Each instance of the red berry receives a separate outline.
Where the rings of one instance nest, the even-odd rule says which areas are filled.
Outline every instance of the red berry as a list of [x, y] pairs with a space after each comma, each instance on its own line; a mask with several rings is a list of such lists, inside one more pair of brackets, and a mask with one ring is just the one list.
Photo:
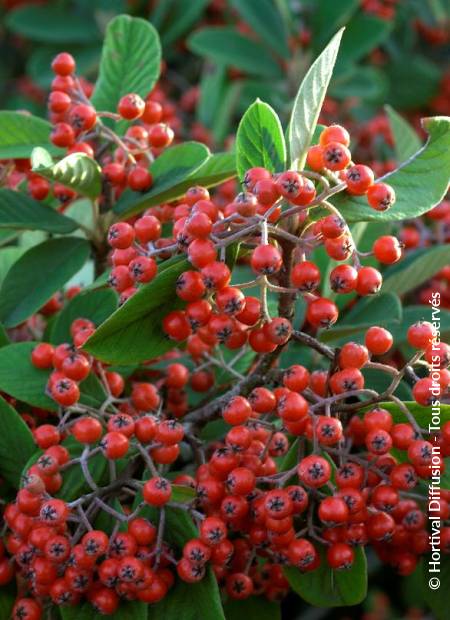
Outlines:
[[350, 143], [350, 136], [347, 130], [343, 127], [337, 124], [335, 124], [327, 127], [321, 132], [319, 140], [321, 146], [324, 146], [331, 142], [336, 142], [348, 147]]
[[374, 181], [374, 173], [368, 166], [357, 164], [349, 167], [345, 172], [345, 180], [347, 183], [348, 192], [355, 195], [361, 195], [366, 193]]
[[52, 367], [52, 363], [54, 351], [54, 347], [50, 344], [46, 343], [39, 343], [33, 350], [31, 354], [31, 359], [32, 363], [36, 368], [45, 369]]
[[347, 167], [351, 160], [351, 154], [346, 146], [338, 142], [328, 142], [322, 149], [324, 165], [330, 170], [335, 171], [340, 171]]
[[392, 264], [401, 259], [401, 246], [397, 238], [392, 236], [381, 236], [373, 243], [373, 250], [375, 258], [383, 264]]
[[376, 294], [380, 290], [382, 283], [382, 277], [379, 271], [372, 267], [361, 267], [358, 272], [356, 287], [357, 293], [362, 296]]
[[153, 183], [153, 179], [151, 173], [145, 168], [141, 166], [136, 166], [132, 168], [128, 174], [127, 179], [128, 186], [134, 191], [144, 192], [149, 190]]
[[164, 478], [160, 477], [154, 477], [145, 483], [143, 489], [143, 497], [145, 502], [153, 506], [161, 507], [170, 500], [172, 494], [172, 490], [170, 482]]
[[315, 327], [319, 328], [327, 328], [334, 324], [338, 317], [338, 310], [335, 304], [330, 300], [326, 298], [317, 298], [308, 305], [306, 316], [309, 323]]
[[367, 194], [367, 199], [370, 206], [377, 211], [384, 211], [390, 208], [395, 202], [396, 196], [393, 188], [385, 183], [377, 183], [368, 188]]
[[275, 246], [268, 244], [263, 244], [256, 247], [252, 254], [251, 261], [251, 266], [254, 272], [258, 274], [271, 275], [278, 272], [281, 268], [282, 264], [282, 257], [279, 251]]
[[135, 236], [134, 228], [125, 222], [119, 222], [114, 224], [109, 228], [108, 233], [108, 243], [114, 248], [122, 249], [126, 249], [130, 247], [133, 243]]
[[407, 335], [407, 339], [409, 344], [413, 347], [419, 349], [425, 350], [433, 340], [435, 336], [435, 330], [433, 324], [426, 321], [420, 321], [408, 327]]
[[387, 330], [381, 327], [373, 326], [367, 330], [365, 338], [365, 343], [368, 350], [375, 355], [383, 355], [391, 349], [393, 342], [392, 334]]
[[71, 54], [64, 52], [57, 54], [53, 60], [51, 64], [52, 70], [59, 76], [67, 76], [74, 73], [76, 67], [74, 59]]
[[142, 116], [144, 112], [145, 108], [145, 103], [139, 95], [134, 93], [129, 94], [125, 95], [119, 101], [117, 110], [120, 115], [123, 118], [127, 120], [134, 120]]
[[316, 264], [310, 261], [303, 261], [294, 265], [291, 271], [291, 283], [302, 292], [310, 292], [316, 289], [320, 283], [320, 271]]

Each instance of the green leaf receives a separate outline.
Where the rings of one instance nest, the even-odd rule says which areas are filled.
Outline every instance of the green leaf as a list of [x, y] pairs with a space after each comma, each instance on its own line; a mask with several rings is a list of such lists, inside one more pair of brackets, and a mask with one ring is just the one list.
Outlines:
[[25, 251], [26, 249], [21, 247], [13, 246], [8, 246], [0, 249], [0, 286], [4, 279], [4, 278], [14, 262], [16, 262]]
[[100, 289], [99, 290], [83, 291], [74, 297], [57, 316], [52, 326], [50, 334], [50, 342], [54, 344], [59, 344], [71, 341], [70, 327], [72, 322], [77, 318], [82, 317], [93, 321], [96, 326], [100, 325], [104, 321], [112, 314], [117, 307], [117, 295], [112, 289]]
[[321, 552], [321, 565], [314, 571], [302, 573], [296, 568], [289, 567], [283, 569], [292, 589], [308, 603], [316, 607], [337, 607], [355, 605], [363, 601], [367, 594], [367, 563], [364, 550], [358, 546], [355, 550], [355, 560], [351, 568], [347, 570], [332, 570], [328, 566], [322, 549]]
[[[108, 615], [109, 620], [147, 620], [147, 613], [148, 605], [139, 601], [129, 601], [121, 600], [118, 610], [115, 613]], [[74, 606], [61, 606], [59, 609], [63, 620], [98, 620], [99, 614], [89, 602], [85, 602], [80, 605]]]
[[233, 26], [216, 26], [214, 27], [207, 27], [192, 34], [187, 41], [188, 47], [195, 53], [210, 59], [218, 63], [228, 65], [252, 75], [270, 78], [281, 78], [283, 74], [281, 67], [264, 45], [237, 31]]
[[392, 28], [392, 23], [387, 20], [362, 12], [351, 19], [347, 26], [342, 42], [339, 60], [339, 64], [343, 64], [351, 62], [356, 62], [365, 56], [386, 39]]
[[206, 146], [197, 142], [186, 142], [165, 150], [150, 166], [150, 171], [153, 177], [153, 185], [149, 192], [143, 194], [125, 190], [114, 207], [114, 211], [122, 216], [129, 216], [140, 212], [149, 207], [173, 200], [183, 195], [187, 188], [194, 184], [188, 179], [200, 170], [201, 166], [207, 162], [210, 154]]
[[360, 4], [359, 0], [340, 0], [336, 2], [328, 0], [315, 0], [315, 9], [312, 14], [311, 18], [313, 29], [312, 45], [316, 52], [321, 50], [333, 34], [340, 28], [346, 25], [349, 19], [358, 8]]
[[261, 166], [266, 168], [273, 172], [279, 172], [285, 169], [286, 157], [286, 149], [283, 132], [279, 118], [273, 109], [267, 104], [257, 99], [248, 109], [240, 121], [236, 136], [236, 165], [239, 178], [243, 179], [247, 170], [252, 167]]
[[118, 364], [131, 364], [157, 357], [174, 347], [175, 343], [167, 338], [162, 330], [161, 324], [164, 316], [174, 308], [175, 292], [175, 284], [178, 277], [182, 272], [190, 267], [186, 260], [176, 257], [171, 263], [160, 266], [160, 270], [156, 278], [151, 282], [141, 287], [137, 293], [107, 319], [86, 342], [84, 349], [103, 361]]
[[227, 73], [226, 68], [222, 65], [208, 65], [204, 68], [200, 83], [200, 96], [196, 111], [197, 120], [210, 129], [214, 129], [214, 120], [217, 116], [223, 104], [223, 100], [224, 92], [228, 86], [227, 81]]
[[289, 127], [289, 138], [291, 161], [293, 166], [303, 170], [308, 149], [311, 143], [326, 93], [333, 71], [343, 33], [342, 28], [331, 40], [328, 45], [311, 66], [301, 84], [295, 99]]
[[236, 176], [235, 156], [233, 152], [221, 152], [211, 156], [202, 164], [200, 168], [187, 179], [185, 184], [187, 189], [193, 185], [201, 185], [209, 188], [217, 185]]
[[391, 292], [395, 291], [399, 295], [404, 294], [418, 287], [428, 280], [449, 263], [449, 248], [444, 245], [421, 249], [413, 251], [402, 261], [388, 268], [383, 275], [383, 281], [382, 292]]
[[10, 344], [10, 340], [6, 331], [2, 324], [0, 324], [0, 348]]
[[48, 206], [39, 201], [33, 199], [26, 194], [8, 189], [0, 189], [0, 228], [6, 228], [22, 230], [40, 230], [60, 234], [70, 233], [76, 229], [78, 225], [74, 221]]
[[11, 583], [4, 586], [0, 589], [0, 618], [11, 618], [11, 614], [16, 598], [15, 586]]
[[91, 198], [95, 198], [101, 193], [101, 171], [99, 166], [94, 159], [83, 153], [73, 153], [54, 163], [49, 153], [41, 147], [37, 147], [31, 154], [32, 170], [51, 181], [60, 183], [74, 190], [78, 193]]
[[228, 599], [224, 606], [226, 620], [241, 620], [244, 618], [247, 620], [281, 620], [281, 610], [280, 603], [273, 602], [262, 596], [252, 596], [247, 599], [242, 600]]
[[340, 320], [336, 326], [328, 330], [323, 330], [320, 335], [320, 339], [324, 342], [331, 342], [339, 344], [349, 338], [356, 340], [364, 334], [368, 327], [373, 325], [388, 326], [392, 323], [399, 322], [402, 316], [402, 310], [401, 303], [397, 295], [391, 292], [387, 292], [370, 297], [361, 298], [344, 317]]
[[388, 89], [389, 84], [382, 70], [375, 67], [365, 66], [362, 67], [350, 65], [348, 70], [341, 72], [332, 78], [329, 91], [330, 96], [341, 100], [345, 100], [349, 98], [360, 98], [366, 101], [380, 100], [384, 97]]
[[[428, 562], [431, 561], [431, 556], [425, 556], [422, 561], [422, 578], [424, 582], [423, 589], [425, 601], [433, 612], [433, 617], [437, 620], [448, 620], [448, 593], [450, 586], [450, 559], [446, 554], [442, 554], [440, 561], [440, 573], [431, 573]], [[438, 589], [433, 589], [428, 585], [431, 577], [439, 578], [440, 585]]]
[[0, 321], [7, 327], [13, 327], [19, 325], [45, 304], [55, 292], [62, 288], [69, 278], [79, 271], [88, 258], [90, 246], [85, 240], [73, 237], [51, 239], [32, 247], [15, 262], [7, 274], [0, 290]]
[[[428, 428], [428, 425], [432, 422], [433, 411], [433, 406], [422, 406], [413, 401], [404, 401], [404, 404], [414, 417], [421, 428]], [[392, 414], [392, 416], [394, 423], [399, 423], [408, 422], [405, 414], [399, 406], [395, 402], [391, 402], [381, 402], [376, 405], [387, 410]], [[450, 420], [450, 405], [442, 403], [439, 405], [440, 413], [440, 425], [442, 426], [446, 422]], [[362, 413], [374, 407], [372, 406], [365, 408]]]
[[[36, 450], [36, 446], [34, 442], [32, 433], [24, 421], [13, 407], [11, 406], [0, 396], [0, 472], [3, 478], [16, 489], [19, 487], [22, 470], [27, 461]], [[14, 368], [10, 372], [17, 372]]]
[[414, 128], [390, 106], [386, 105], [385, 107], [389, 120], [394, 139], [395, 152], [397, 158], [400, 162], [404, 161], [416, 153], [421, 147], [421, 142]]
[[45, 43], [58, 43], [62, 44], [73, 43], [90, 43], [100, 35], [94, 19], [88, 19], [72, 11], [69, 16], [66, 10], [50, 5], [38, 6], [24, 6], [10, 12], [6, 18], [6, 26], [12, 31], [34, 41]]
[[441, 77], [441, 69], [423, 55], [404, 53], [397, 58], [393, 58], [386, 66], [385, 71], [390, 82], [390, 86], [387, 96], [387, 102], [397, 109], [402, 110], [411, 110], [415, 111], [426, 106], [439, 92]]
[[225, 620], [224, 614], [220, 600], [220, 596], [216, 580], [212, 572], [211, 568], [208, 567], [206, 575], [199, 583], [189, 584], [178, 579], [175, 585], [164, 598], [157, 605], [149, 607], [148, 620], [176, 620], [180, 618], [184, 620]]
[[450, 117], [431, 117], [423, 120], [423, 124], [429, 135], [427, 143], [410, 159], [404, 163], [396, 170], [378, 179], [387, 183], [393, 187], [396, 193], [396, 202], [391, 208], [383, 212], [378, 212], [369, 207], [365, 197], [359, 197], [342, 194], [333, 197], [332, 201], [348, 222], [369, 221], [395, 221], [414, 218], [426, 212], [441, 201], [446, 193], [449, 180], [450, 160]]
[[169, 49], [172, 44], [184, 34], [190, 30], [192, 26], [198, 22], [209, 0], [197, 0], [193, 3], [192, 0], [178, 0], [171, 6], [170, 17], [162, 28], [158, 28], [161, 34], [161, 38], [163, 46]]
[[290, 56], [290, 52], [288, 44], [288, 34], [286, 25], [275, 3], [271, 0], [260, 0], [255, 3], [254, 0], [231, 0], [231, 4], [253, 31], [259, 35], [264, 43], [265, 43], [275, 52], [287, 60]]
[[140, 18], [131, 17], [127, 15], [120, 15], [109, 22], [103, 47], [98, 80], [91, 101], [97, 110], [115, 112], [120, 98], [127, 93], [135, 93], [144, 98], [152, 89], [159, 77], [161, 58], [161, 48], [157, 32], [150, 22]]
[[30, 405], [53, 411], [57, 410], [56, 403], [45, 394], [46, 387], [50, 371], [37, 369], [31, 364], [31, 352], [38, 343], [26, 341], [28, 342], [13, 343], [0, 348], [0, 390], [13, 397]]
[[51, 128], [50, 123], [45, 120], [35, 116], [23, 113], [4, 110], [0, 112], [0, 159], [19, 158], [26, 158], [30, 157], [33, 148], [40, 146], [46, 148], [55, 155], [64, 152], [52, 144], [49, 139]]

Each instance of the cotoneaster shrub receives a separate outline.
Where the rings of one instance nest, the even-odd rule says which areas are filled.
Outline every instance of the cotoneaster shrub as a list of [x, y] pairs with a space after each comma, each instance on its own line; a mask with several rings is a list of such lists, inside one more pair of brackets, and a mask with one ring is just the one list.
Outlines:
[[[312, 605], [333, 607], [361, 603], [367, 591], [366, 547], [403, 576], [411, 574], [429, 551], [429, 516], [441, 521], [441, 552], [450, 551], [449, 498], [446, 465], [450, 442], [448, 313], [432, 314], [432, 308], [446, 303], [441, 288], [429, 288], [430, 304], [403, 308], [400, 298], [441, 270], [440, 279], [448, 282], [448, 250], [439, 235], [424, 250], [401, 257], [407, 245], [392, 234], [378, 234], [380, 224], [407, 221], [426, 213], [438, 222], [448, 216], [449, 118], [433, 116], [422, 121], [429, 140], [397, 169], [378, 179], [370, 167], [352, 160], [350, 133], [339, 124], [317, 125], [343, 33], [338, 32], [310, 68], [299, 89], [286, 132], [273, 108], [258, 99], [246, 110], [237, 130], [234, 150], [213, 154], [201, 143], [179, 140], [164, 119], [164, 103], [156, 93], [161, 59], [158, 33], [144, 20], [120, 15], [108, 25], [97, 82], [93, 90], [76, 76], [76, 59], [62, 50], [51, 62], [55, 76], [48, 102], [51, 122], [18, 112], [0, 113], [0, 149], [3, 155], [5, 188], [0, 189], [0, 224], [12, 240], [22, 230], [42, 231], [43, 240], [28, 247], [11, 243], [11, 262], [0, 291], [1, 346], [0, 351], [0, 463], [5, 497], [0, 567], [1, 605], [16, 620], [60, 617], [169, 618], [228, 618], [269, 606], [273, 618], [280, 614], [278, 602], [292, 589]], [[427, 514], [427, 482], [440, 474], [442, 490], [435, 515]], [[438, 616], [446, 613], [439, 600], [428, 600]], [[70, 284], [83, 267], [85, 286]]]

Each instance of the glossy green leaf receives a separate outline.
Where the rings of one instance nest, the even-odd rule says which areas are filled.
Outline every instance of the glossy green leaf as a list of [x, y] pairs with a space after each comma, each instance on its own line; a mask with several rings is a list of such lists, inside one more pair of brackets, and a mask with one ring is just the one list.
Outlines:
[[342, 28], [331, 40], [328, 45], [311, 66], [301, 84], [295, 99], [289, 126], [289, 138], [291, 161], [294, 168], [303, 169], [308, 149], [311, 144], [322, 106], [333, 71], [343, 32]]
[[[125, 601], [121, 600], [118, 608], [115, 613], [108, 615], [109, 620], [147, 620], [147, 613], [148, 605], [139, 601]], [[61, 606], [60, 609], [62, 620], [98, 620], [99, 614], [88, 601], [76, 606]]]
[[281, 620], [281, 610], [280, 603], [269, 601], [265, 596], [252, 596], [244, 600], [228, 599], [224, 606], [225, 616], [226, 620], [241, 620], [244, 618], [247, 620]]
[[[0, 474], [6, 481], [16, 489], [19, 487], [22, 470], [27, 461], [32, 455], [36, 449], [32, 434], [29, 428], [16, 410], [0, 396]], [[10, 368], [10, 372], [17, 372], [14, 368]]]
[[360, 5], [360, 0], [339, 0], [339, 2], [334, 2], [334, 0], [315, 0], [315, 9], [312, 13], [311, 17], [311, 21], [313, 29], [313, 35], [311, 43], [316, 51], [320, 51], [337, 30], [347, 24], [350, 17], [356, 12]]
[[50, 342], [54, 344], [59, 344], [71, 341], [70, 327], [72, 322], [77, 318], [81, 317], [93, 321], [96, 326], [100, 325], [104, 321], [112, 314], [117, 307], [117, 295], [112, 289], [99, 289], [80, 293], [71, 300], [56, 317], [51, 329], [50, 336]]
[[341, 64], [352, 62], [356, 62], [365, 56], [386, 39], [392, 28], [392, 22], [364, 12], [360, 12], [348, 22], [342, 41], [339, 62]]
[[78, 225], [74, 221], [48, 206], [39, 201], [33, 199], [26, 194], [8, 189], [0, 189], [0, 228], [4, 228], [22, 230], [40, 230], [60, 234], [70, 233], [76, 229]]
[[0, 324], [0, 348], [10, 344], [10, 340], [6, 331], [2, 324]]
[[385, 109], [389, 119], [391, 128], [393, 134], [395, 151], [398, 162], [403, 162], [416, 153], [421, 148], [421, 141], [415, 129], [401, 116], [390, 106], [386, 104]]
[[364, 550], [358, 546], [355, 550], [355, 559], [351, 568], [347, 570], [333, 570], [328, 567], [323, 551], [321, 549], [321, 565], [314, 571], [302, 573], [296, 568], [289, 567], [283, 569], [292, 589], [303, 599], [308, 603], [316, 607], [337, 607], [355, 605], [363, 601], [367, 594], [367, 563]]
[[209, 188], [217, 185], [236, 176], [235, 156], [233, 152], [219, 152], [209, 157], [201, 166], [201, 167], [186, 180], [186, 189], [193, 185], [201, 185]]
[[208, 568], [206, 575], [200, 582], [192, 584], [177, 580], [174, 586], [169, 592], [165, 598], [156, 605], [149, 608], [148, 620], [179, 620], [180, 616], [184, 620], [226, 620], [220, 600], [220, 596], [216, 580], [212, 572], [211, 568]]
[[396, 109], [415, 111], [425, 107], [439, 92], [442, 75], [440, 67], [423, 55], [403, 52], [389, 62], [386, 66], [385, 71], [390, 83], [386, 101]]
[[231, 4], [253, 31], [259, 35], [264, 43], [266, 43], [271, 49], [284, 58], [288, 59], [290, 56], [290, 50], [288, 44], [288, 34], [286, 25], [275, 3], [271, 0], [259, 0], [257, 3], [252, 0], [231, 0]]
[[[436, 414], [436, 409], [431, 406], [422, 406], [413, 401], [404, 401], [404, 404], [413, 416], [421, 428], [428, 428], [428, 425], [431, 423], [433, 414]], [[408, 421], [404, 411], [394, 402], [381, 402], [376, 406], [378, 406], [387, 410], [391, 413], [394, 423], [402, 423]], [[441, 425], [450, 420], [450, 404], [441, 403], [439, 407], [440, 426]], [[371, 408], [369, 407], [363, 410], [363, 412]]]
[[31, 353], [37, 342], [25, 342], [13, 343], [0, 348], [0, 390], [13, 397], [30, 405], [53, 411], [57, 409], [56, 403], [46, 395], [45, 391], [50, 371], [37, 369], [31, 364]]
[[33, 149], [39, 146], [44, 147], [54, 154], [62, 153], [63, 151], [52, 144], [49, 139], [51, 130], [50, 122], [35, 116], [18, 112], [4, 110], [0, 112], [0, 159], [17, 158], [29, 158]]
[[85, 240], [73, 237], [51, 239], [32, 247], [15, 262], [7, 273], [0, 290], [0, 320], [7, 327], [13, 327], [24, 321], [45, 304], [56, 291], [63, 287], [67, 280], [77, 273], [86, 261], [90, 251], [90, 246]]
[[448, 247], [446, 245], [420, 249], [412, 252], [404, 259], [393, 265], [386, 270], [383, 275], [383, 281], [382, 292], [395, 292], [399, 295], [404, 294], [411, 290], [415, 289], [428, 280], [449, 263], [450, 252]]
[[0, 589], [0, 618], [10, 618], [11, 614], [16, 598], [15, 586], [11, 583], [4, 586]]
[[208, 58], [218, 63], [227, 65], [253, 75], [269, 78], [279, 78], [283, 76], [281, 67], [264, 45], [237, 31], [233, 26], [216, 26], [214, 27], [207, 27], [193, 33], [188, 39], [188, 47], [195, 53]]
[[151, 282], [141, 287], [137, 293], [107, 319], [86, 342], [84, 349], [103, 361], [118, 364], [132, 364], [159, 356], [174, 347], [175, 343], [167, 338], [162, 330], [162, 318], [175, 306], [175, 286], [178, 276], [189, 267], [189, 262], [177, 256], [171, 263], [160, 266], [160, 270], [156, 278]]
[[387, 183], [393, 187], [396, 193], [396, 202], [391, 208], [383, 212], [376, 211], [369, 207], [365, 197], [359, 197], [342, 194], [333, 197], [332, 202], [337, 207], [348, 222], [369, 221], [395, 221], [417, 217], [429, 210], [441, 201], [445, 195], [449, 181], [450, 159], [450, 117], [433, 117], [424, 120], [423, 124], [429, 135], [428, 141], [412, 158], [405, 162], [395, 171], [388, 174], [378, 179]]
[[170, 50], [170, 46], [200, 20], [203, 12], [208, 3], [208, 0], [195, 0], [193, 3], [192, 0], [176, 0], [170, 8], [170, 19], [166, 20], [163, 26], [158, 29], [161, 34], [161, 39], [164, 47]]
[[94, 159], [83, 153], [73, 153], [54, 163], [49, 153], [44, 149], [39, 147], [33, 150], [31, 157], [32, 167], [33, 171], [46, 178], [51, 181], [60, 183], [72, 189], [78, 193], [91, 198], [95, 198], [101, 193], [101, 169]]
[[161, 49], [158, 33], [150, 22], [143, 19], [121, 14], [108, 23], [100, 65], [99, 77], [91, 100], [96, 109], [116, 112], [117, 104], [122, 96], [129, 93], [136, 93], [142, 97], [146, 96], [152, 89], [159, 77], [161, 58]]
[[324, 342], [332, 342], [338, 344], [346, 340], [350, 337], [354, 340], [365, 332], [367, 328], [373, 325], [388, 326], [392, 323], [400, 322], [402, 315], [402, 308], [398, 296], [391, 292], [387, 292], [370, 297], [361, 298], [341, 320], [333, 327], [327, 330], [323, 330], [320, 335], [320, 339]]
[[54, 6], [50, 4], [36, 6], [30, 5], [17, 8], [9, 13], [6, 19], [6, 25], [11, 31], [34, 41], [45, 43], [58, 43], [62, 44], [73, 43], [91, 43], [93, 39], [98, 38], [100, 34], [95, 22], [71, 11], [70, 15], [61, 7]]
[[235, 175], [233, 157], [227, 153], [211, 156], [206, 146], [197, 142], [186, 142], [167, 149], [154, 161], [150, 168], [153, 178], [153, 185], [150, 191], [142, 194], [126, 190], [121, 196], [114, 207], [114, 211], [122, 216], [129, 216], [140, 212], [149, 207], [177, 199], [183, 195], [187, 189], [193, 185], [200, 184], [211, 187]]
[[[430, 573], [430, 567], [428, 563], [432, 558], [428, 555], [424, 556], [422, 563], [422, 569], [423, 589], [425, 601], [433, 612], [433, 617], [437, 620], [448, 620], [448, 593], [450, 586], [450, 559], [446, 554], [442, 554], [440, 558], [441, 562], [439, 568], [439, 573], [434, 572]], [[437, 589], [430, 587], [430, 578], [438, 578], [439, 586]], [[432, 584], [436, 584], [435, 580]]]
[[377, 67], [365, 66], [362, 67], [358, 66], [350, 65], [348, 70], [340, 72], [338, 75], [334, 76], [330, 85], [329, 93], [331, 97], [343, 100], [350, 98], [360, 98], [368, 102], [377, 101], [383, 99], [389, 87], [389, 84], [383, 71]]
[[205, 66], [200, 82], [200, 92], [199, 101], [196, 110], [196, 115], [199, 122], [214, 131], [214, 120], [220, 111], [223, 101], [224, 92], [228, 88], [227, 75], [227, 71], [225, 66], [211, 63]]
[[286, 149], [283, 132], [279, 118], [273, 109], [267, 104], [257, 99], [248, 109], [239, 123], [236, 136], [236, 165], [239, 178], [243, 179], [247, 170], [252, 167], [259, 166], [267, 168], [272, 172], [279, 172], [284, 169], [286, 160]]
[[27, 249], [21, 247], [15, 246], [8, 246], [0, 249], [0, 286], [4, 279], [4, 278], [14, 262], [16, 262], [20, 257]]

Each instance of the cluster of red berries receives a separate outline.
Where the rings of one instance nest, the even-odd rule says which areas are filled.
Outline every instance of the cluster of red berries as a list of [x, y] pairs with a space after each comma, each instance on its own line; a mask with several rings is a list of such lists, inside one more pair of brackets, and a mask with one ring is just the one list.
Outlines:
[[[153, 179], [148, 167], [153, 158], [173, 142], [174, 136], [173, 130], [167, 122], [167, 113], [173, 111], [164, 109], [165, 103], [160, 91], [155, 90], [144, 100], [139, 95], [132, 93], [123, 96], [118, 103], [117, 115], [98, 112], [89, 101], [93, 89], [90, 84], [78, 78], [75, 74], [76, 66], [74, 58], [68, 53], [64, 52], [59, 54], [53, 59], [52, 68], [56, 75], [52, 82], [52, 89], [47, 102], [53, 127], [50, 138], [56, 146], [67, 149], [67, 154], [83, 153], [93, 158], [98, 148], [98, 137], [114, 140], [114, 133], [110, 129], [103, 131], [102, 116], [111, 116], [117, 120], [138, 121], [128, 128], [113, 156], [105, 155], [102, 159], [102, 171], [104, 179], [114, 188], [116, 199], [126, 187], [139, 192], [147, 191], [152, 185]], [[38, 200], [44, 200], [50, 192], [51, 183], [36, 173], [28, 172], [28, 189], [32, 197]], [[76, 196], [76, 191], [57, 183], [53, 187], [53, 194], [65, 205]]]
[[351, 164], [351, 153], [349, 149], [350, 141], [350, 136], [347, 130], [339, 125], [330, 125], [323, 130], [320, 136], [319, 144], [313, 146], [308, 150], [307, 163], [312, 170], [319, 172], [327, 170], [338, 174], [338, 178], [346, 184], [346, 190], [353, 195], [366, 195], [368, 203], [372, 208], [378, 211], [384, 211], [390, 208], [395, 202], [395, 193], [392, 187], [382, 182], [374, 183], [374, 173], [370, 167], [362, 164]]
[[35, 478], [30, 477], [30, 481], [19, 491], [16, 502], [7, 506], [4, 513], [5, 522], [10, 530], [4, 546], [14, 560], [14, 565], [8, 557], [0, 558], [0, 584], [4, 585], [12, 579], [15, 572], [28, 584], [27, 588], [31, 596], [17, 599], [11, 616], [15, 620], [39, 620], [42, 616], [45, 601], [49, 600], [58, 606], [76, 605], [84, 596], [100, 614], [111, 615], [117, 610], [121, 598], [134, 599], [154, 604], [164, 597], [174, 582], [174, 576], [163, 555], [155, 566], [155, 545], [157, 530], [148, 519], [139, 517], [129, 520], [125, 530], [109, 536], [103, 530], [90, 529], [75, 543], [70, 531], [70, 510], [67, 504], [60, 499], [46, 498], [38, 488]]

